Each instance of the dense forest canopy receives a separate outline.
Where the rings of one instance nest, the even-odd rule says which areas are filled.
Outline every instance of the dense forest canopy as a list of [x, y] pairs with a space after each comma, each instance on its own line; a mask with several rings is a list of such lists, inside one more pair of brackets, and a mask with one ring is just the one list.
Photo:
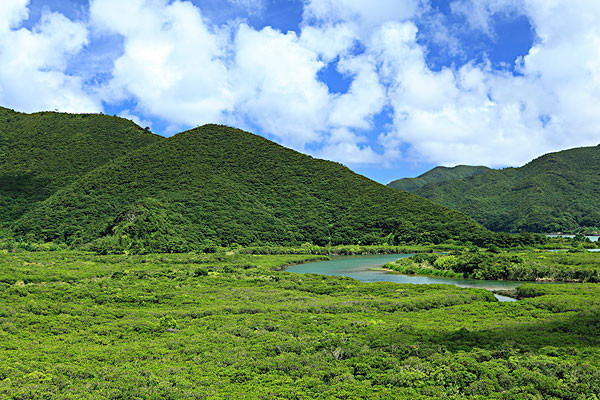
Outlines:
[[480, 174], [489, 171], [490, 168], [483, 166], [477, 166], [459, 165], [454, 167], [449, 167], [439, 166], [434, 168], [415, 178], [403, 178], [390, 182], [387, 186], [391, 187], [395, 189], [404, 190], [413, 193], [422, 187], [430, 183], [438, 183], [461, 179]]
[[391, 283], [362, 283], [349, 278], [280, 272], [283, 265], [317, 258], [309, 256], [251, 256], [216, 254], [185, 254], [122, 256], [70, 252], [0, 254], [0, 359], [0, 397], [12, 399], [299, 399], [474, 399], [596, 399], [600, 392], [600, 331], [599, 288], [597, 284], [524, 285], [517, 289], [518, 303], [498, 303], [489, 291], [442, 285], [403, 285]]
[[428, 183], [414, 192], [437, 203], [462, 211], [493, 231], [516, 232], [565, 232], [592, 231], [600, 229], [600, 146], [571, 149], [542, 156], [519, 168], [508, 168], [501, 170], [492, 170], [466, 178], [439, 183]]
[[78, 245], [91, 243], [96, 247], [177, 251], [189, 249], [197, 244], [242, 245], [274, 243], [281, 244], [297, 244], [307, 242], [321, 245], [332, 244], [359, 244], [438, 243], [449, 240], [484, 241], [490, 233], [467, 217], [414, 195], [388, 188], [354, 173], [340, 164], [313, 158], [280, 146], [259, 136], [224, 126], [206, 125], [139, 149], [98, 168], [56, 193], [18, 220], [13, 226], [17, 235], [44, 241], [55, 241]]
[[95, 114], [70, 114], [51, 112], [28, 114], [20, 113], [0, 107], [0, 226], [8, 224], [60, 189], [70, 184], [86, 173], [102, 165], [131, 151], [162, 139], [161, 137], [148, 132], [126, 119]]

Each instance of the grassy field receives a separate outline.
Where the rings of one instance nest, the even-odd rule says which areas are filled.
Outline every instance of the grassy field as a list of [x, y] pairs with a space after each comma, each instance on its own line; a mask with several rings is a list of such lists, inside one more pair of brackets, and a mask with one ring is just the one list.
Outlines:
[[515, 303], [498, 303], [490, 292], [443, 285], [420, 286], [385, 283], [365, 284], [346, 278], [294, 274], [283, 271], [284, 266], [323, 256], [299, 255], [228, 255], [224, 254], [119, 256], [99, 256], [83, 252], [0, 253], [0, 398], [19, 399], [395, 399], [443, 398], [452, 399], [597, 399], [600, 394], [600, 288], [599, 284], [525, 285], [518, 292], [523, 299]]

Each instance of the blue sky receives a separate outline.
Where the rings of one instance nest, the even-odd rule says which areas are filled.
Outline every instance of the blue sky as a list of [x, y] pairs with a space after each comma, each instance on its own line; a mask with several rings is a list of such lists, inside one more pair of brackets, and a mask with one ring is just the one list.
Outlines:
[[27, 112], [56, 109], [67, 112], [101, 112], [123, 116], [166, 136], [207, 123], [222, 123], [246, 129], [313, 156], [338, 161], [382, 184], [401, 177], [418, 175], [437, 165], [473, 164], [499, 167], [520, 165], [544, 153], [577, 146], [594, 145], [600, 141], [600, 37], [595, 23], [600, 19], [600, 7], [596, 1], [548, 2], [537, 0], [300, 0], [127, 0], [7, 0], [0, 3], [0, 105]]

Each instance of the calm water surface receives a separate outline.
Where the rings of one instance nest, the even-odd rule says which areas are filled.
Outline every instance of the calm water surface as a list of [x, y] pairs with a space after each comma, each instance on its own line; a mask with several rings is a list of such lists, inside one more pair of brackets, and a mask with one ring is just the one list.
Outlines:
[[[374, 282], [383, 281], [399, 283], [420, 284], [451, 284], [459, 287], [472, 288], [480, 288], [490, 290], [505, 290], [514, 289], [523, 283], [515, 281], [492, 281], [435, 277], [407, 275], [382, 271], [372, 270], [370, 269], [380, 267], [388, 262], [411, 256], [413, 254], [397, 254], [393, 255], [342, 256], [333, 256], [331, 261], [323, 261], [310, 263], [289, 267], [286, 271], [297, 273], [313, 273], [317, 274], [350, 277], [363, 282]], [[515, 301], [517, 300], [507, 297], [494, 294], [499, 301]]]
[[[556, 237], [575, 238], [575, 235], [563, 234], [559, 235], [551, 234], [546, 234], [547, 237], [555, 238]], [[600, 238], [600, 236], [596, 235], [586, 235], [587, 238], [591, 240], [589, 241], [595, 242], [599, 240]]]

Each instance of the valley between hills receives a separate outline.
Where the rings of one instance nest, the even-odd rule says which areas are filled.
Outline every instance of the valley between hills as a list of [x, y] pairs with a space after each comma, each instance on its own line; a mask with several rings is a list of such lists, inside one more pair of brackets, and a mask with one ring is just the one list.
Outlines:
[[[21, 113], [0, 107], [0, 397], [10, 399], [534, 399], [598, 399], [600, 385], [600, 245], [580, 234], [598, 230], [599, 147], [581, 148], [545, 155], [522, 167], [494, 170], [483, 167], [438, 168], [421, 176], [385, 186], [357, 174], [340, 164], [312, 158], [247, 132], [220, 125], [205, 125], [165, 139], [123, 118], [95, 114]], [[384, 265], [356, 267], [376, 271], [377, 282], [364, 282], [346, 275], [287, 272], [289, 266], [344, 257], [359, 262], [365, 254], [397, 254], [397, 259]], [[394, 274], [482, 282], [512, 282], [511, 290], [497, 291], [446, 284], [403, 284], [384, 281]], [[577, 232], [576, 238], [550, 238], [540, 233]], [[497, 294], [517, 301], [498, 301]]]

